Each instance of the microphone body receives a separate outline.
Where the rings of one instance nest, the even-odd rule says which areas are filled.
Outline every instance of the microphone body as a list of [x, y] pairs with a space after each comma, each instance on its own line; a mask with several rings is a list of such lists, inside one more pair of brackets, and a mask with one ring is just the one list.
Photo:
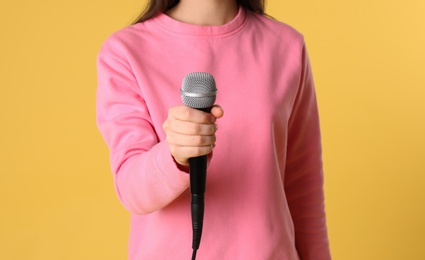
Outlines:
[[[191, 199], [191, 214], [192, 220], [193, 240], [192, 247], [194, 251], [194, 255], [199, 247], [202, 234], [204, 211], [204, 198], [206, 183], [207, 154], [199, 157], [189, 158], [190, 183]], [[202, 72], [194, 72], [186, 75], [183, 80], [181, 91], [181, 97], [184, 105], [209, 113], [215, 101], [217, 91], [214, 79], [210, 74]]]
[[191, 206], [192, 228], [193, 234], [192, 249], [197, 250], [199, 247], [202, 234], [203, 227], [204, 209], [204, 198], [206, 182], [207, 154], [199, 157], [191, 158], [189, 160], [190, 181], [191, 199]]

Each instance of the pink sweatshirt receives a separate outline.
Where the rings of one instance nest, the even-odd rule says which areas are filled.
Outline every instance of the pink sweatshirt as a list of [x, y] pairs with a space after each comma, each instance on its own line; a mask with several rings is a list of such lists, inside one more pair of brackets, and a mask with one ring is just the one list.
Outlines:
[[217, 103], [223, 107], [225, 114], [218, 122], [217, 143], [208, 169], [205, 202], [204, 230], [197, 258], [201, 260], [239, 259], [250, 260], [280, 259], [285, 260], [321, 260], [330, 259], [325, 216], [320, 135], [318, 113], [312, 75], [302, 35], [285, 24], [240, 9], [238, 15], [230, 22], [222, 26], [198, 26], [181, 23], [163, 14], [145, 22], [130, 26], [111, 35], [102, 46], [98, 59], [97, 124], [110, 150], [111, 165], [117, 194], [124, 207], [132, 214], [129, 242], [129, 260], [190, 259], [192, 239], [189, 182], [188, 173], [180, 171], [169, 152], [162, 126], [170, 107], [182, 104], [179, 91], [182, 80], [187, 73], [198, 71], [208, 72], [215, 77], [218, 90]]

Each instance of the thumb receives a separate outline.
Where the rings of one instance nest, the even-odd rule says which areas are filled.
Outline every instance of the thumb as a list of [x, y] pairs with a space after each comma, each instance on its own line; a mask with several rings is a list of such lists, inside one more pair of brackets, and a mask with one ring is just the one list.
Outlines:
[[219, 118], [223, 117], [224, 114], [224, 110], [218, 105], [214, 105], [212, 109], [211, 108], [211, 113], [215, 118]]

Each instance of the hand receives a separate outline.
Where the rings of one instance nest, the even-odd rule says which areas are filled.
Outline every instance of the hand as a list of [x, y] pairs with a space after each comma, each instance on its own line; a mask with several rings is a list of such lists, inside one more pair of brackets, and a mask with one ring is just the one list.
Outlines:
[[215, 145], [216, 138], [215, 134], [218, 128], [216, 124], [216, 119], [221, 118], [224, 114], [223, 109], [217, 105], [212, 108], [211, 113], [206, 113], [202, 111], [181, 105], [170, 108], [168, 112], [168, 116], [163, 125], [163, 129], [166, 135], [166, 140], [168, 144], [171, 154], [177, 163], [181, 165], [188, 165], [188, 159], [208, 154], [211, 152]]

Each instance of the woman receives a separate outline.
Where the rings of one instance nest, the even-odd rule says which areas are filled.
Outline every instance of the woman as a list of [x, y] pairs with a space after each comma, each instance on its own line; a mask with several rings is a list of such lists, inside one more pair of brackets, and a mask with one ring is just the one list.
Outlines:
[[[117, 194], [121, 202], [132, 213], [129, 243], [129, 259], [189, 259], [191, 252], [191, 227], [188, 158], [210, 154], [205, 201], [205, 213], [202, 240], [198, 253], [198, 259], [289, 259], [330, 259], [324, 205], [320, 133], [317, 107], [311, 71], [302, 35], [290, 27], [264, 16], [264, 4], [262, 0], [191, 0], [169, 1], [151, 0], [146, 11], [136, 23], [113, 34], [105, 42], [98, 56], [97, 124], [111, 151], [111, 162]], [[208, 72], [214, 76], [218, 89], [217, 104], [209, 114], [181, 105], [179, 90], [184, 76], [195, 71]]]

